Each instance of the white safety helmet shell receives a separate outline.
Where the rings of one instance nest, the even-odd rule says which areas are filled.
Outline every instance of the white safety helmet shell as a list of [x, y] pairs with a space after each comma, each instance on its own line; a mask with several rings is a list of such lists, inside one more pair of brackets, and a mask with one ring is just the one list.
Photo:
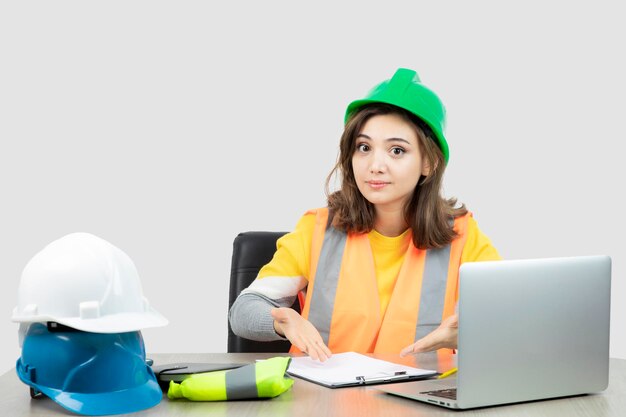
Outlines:
[[53, 321], [83, 331], [97, 333], [120, 333], [167, 325], [168, 321], [151, 307], [143, 294], [140, 279], [134, 263], [126, 253], [103, 239], [88, 233], [72, 233], [52, 242], [30, 260], [23, 271], [18, 292], [18, 306], [14, 309], [12, 321], [26, 323]]

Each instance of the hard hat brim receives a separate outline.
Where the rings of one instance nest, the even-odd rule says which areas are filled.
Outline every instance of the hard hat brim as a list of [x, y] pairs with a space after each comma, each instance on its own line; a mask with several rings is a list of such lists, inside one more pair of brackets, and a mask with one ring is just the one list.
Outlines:
[[435, 137], [436, 143], [443, 153], [445, 162], [449, 162], [449, 147], [446, 139], [443, 133], [439, 132], [439, 128], [437, 126], [433, 126], [428, 120], [413, 111], [398, 104], [396, 100], [387, 100], [383, 98], [378, 98], [374, 99], [362, 99], [356, 100], [350, 103], [347, 108], [344, 119], [344, 123], [347, 123], [351, 115], [362, 107], [369, 104], [378, 103], [390, 104], [391, 105], [402, 108], [413, 114], [426, 124], [432, 131]]
[[47, 315], [19, 317], [15, 316], [11, 320], [15, 322], [28, 323], [39, 322], [43, 323], [48, 322], [56, 322], [69, 327], [86, 332], [97, 333], [120, 333], [136, 331], [148, 328], [161, 327], [168, 324], [168, 320], [154, 309], [150, 307], [148, 311], [144, 312], [130, 312], [114, 314], [90, 319], [85, 319], [78, 317], [56, 317]]
[[98, 393], [83, 393], [65, 392], [61, 390], [38, 385], [27, 380], [18, 372], [18, 375], [23, 382], [41, 392], [45, 395], [64, 408], [72, 412], [84, 415], [91, 415], [96, 416], [100, 415], [123, 414], [135, 412], [150, 408], [156, 405], [161, 401], [163, 393], [155, 378], [150, 378], [146, 383], [129, 389], [110, 392]]

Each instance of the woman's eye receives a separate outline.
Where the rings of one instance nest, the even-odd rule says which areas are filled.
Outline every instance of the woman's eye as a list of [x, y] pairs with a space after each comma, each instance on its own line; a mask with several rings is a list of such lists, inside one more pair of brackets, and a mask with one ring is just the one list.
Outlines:
[[406, 151], [402, 148], [399, 147], [395, 147], [391, 149], [392, 154], [396, 156], [399, 156], [405, 153]]
[[366, 152], [370, 150], [370, 147], [366, 144], [360, 144], [357, 146], [357, 150], [361, 152]]

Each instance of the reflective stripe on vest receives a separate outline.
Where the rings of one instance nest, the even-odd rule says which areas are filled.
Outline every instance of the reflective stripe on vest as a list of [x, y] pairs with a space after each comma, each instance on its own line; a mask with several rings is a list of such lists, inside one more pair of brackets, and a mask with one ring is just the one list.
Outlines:
[[328, 347], [329, 333], [331, 325], [331, 319], [343, 254], [347, 239], [347, 235], [338, 231], [330, 226], [324, 235], [324, 239], [317, 267], [317, 275], [328, 279], [318, 280], [310, 300], [304, 304], [311, 304], [315, 306], [312, 312], [309, 312], [308, 320], [312, 322], [319, 331], [324, 342]]
[[332, 352], [353, 351], [368, 353], [397, 353], [403, 348], [434, 330], [443, 319], [453, 314], [458, 294], [458, 272], [463, 247], [468, 214], [455, 220], [455, 230], [460, 236], [449, 245], [441, 249], [419, 250], [410, 242], [384, 317], [380, 316], [380, 304], [373, 257], [367, 234], [347, 234], [326, 225], [328, 214], [327, 209], [320, 209], [315, 212], [317, 216], [312, 248], [311, 271], [303, 316], [313, 323]]
[[427, 250], [424, 270], [422, 282], [422, 287], [419, 305], [419, 313], [414, 340], [418, 340], [434, 330], [441, 323], [443, 312], [448, 271], [448, 267], [450, 260], [450, 244], [443, 248]]

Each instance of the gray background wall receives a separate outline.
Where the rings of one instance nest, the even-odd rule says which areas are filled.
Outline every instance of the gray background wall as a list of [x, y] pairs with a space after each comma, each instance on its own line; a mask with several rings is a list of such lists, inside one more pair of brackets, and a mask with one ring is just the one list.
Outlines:
[[626, 89], [623, 41], [626, 37], [618, 2], [482, 2], [353, 1], [305, 3], [286, 1], [203, 2], [59, 1], [0, 3], [0, 275], [4, 286], [0, 295], [0, 371], [8, 370], [19, 355], [16, 324], [9, 322], [23, 266], [47, 243], [75, 230], [94, 233], [126, 251], [137, 264], [147, 299], [171, 321], [167, 327], [143, 331], [149, 352], [225, 352], [227, 299], [232, 240], [239, 231], [291, 229], [305, 209], [324, 205], [323, 182], [335, 159], [345, 105], [402, 66], [417, 69], [425, 83], [439, 93], [447, 106], [451, 158], [444, 191], [466, 203], [505, 258], [606, 254], [613, 257], [613, 287], [611, 356], [626, 358], [626, 308], [624, 303], [626, 255], [619, 244], [626, 230], [620, 214], [625, 201], [619, 179], [626, 176], [621, 150], [626, 135], [623, 119]]

